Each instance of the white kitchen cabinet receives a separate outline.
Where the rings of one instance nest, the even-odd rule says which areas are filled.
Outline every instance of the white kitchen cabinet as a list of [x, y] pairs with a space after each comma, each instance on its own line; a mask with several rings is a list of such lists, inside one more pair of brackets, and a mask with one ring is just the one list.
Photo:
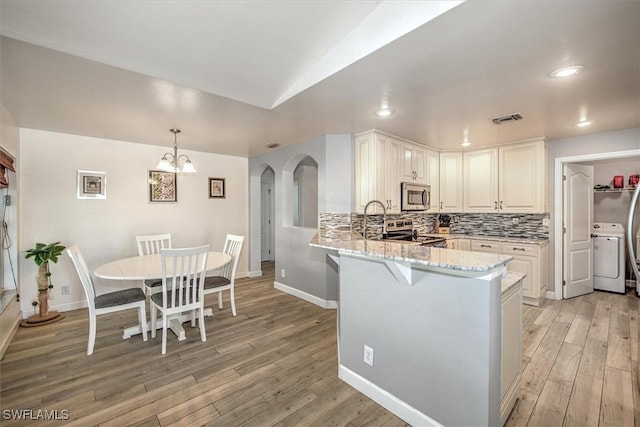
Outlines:
[[430, 150], [426, 150], [426, 169], [427, 179], [426, 184], [430, 186], [430, 205], [426, 212], [430, 213], [439, 211], [440, 191], [439, 187], [440, 183], [440, 167], [439, 169], [440, 156], [438, 152]]
[[502, 243], [500, 252], [504, 255], [510, 255], [514, 257], [507, 265], [507, 270], [519, 272], [526, 274], [522, 286], [523, 302], [532, 305], [538, 306], [544, 299], [546, 294], [548, 277], [548, 242], [541, 245], [527, 244]]
[[498, 212], [498, 148], [489, 149], [470, 151], [463, 153], [463, 158], [464, 168], [463, 172], [464, 182], [463, 186], [464, 190], [464, 212]]
[[502, 426], [506, 422], [516, 401], [519, 396], [520, 390], [522, 354], [522, 289], [520, 283], [510, 288], [502, 294], [501, 303], [502, 318], [501, 327], [502, 348], [501, 369], [501, 398], [500, 413]]
[[539, 140], [530, 142], [516, 143], [500, 147], [498, 163], [499, 175], [498, 183], [499, 187], [499, 211], [506, 213], [542, 213], [546, 211], [547, 175], [547, 149], [544, 140]]
[[[401, 143], [383, 134], [375, 132], [368, 132], [355, 136], [355, 189], [356, 211], [362, 214], [367, 203], [372, 200], [380, 200], [384, 205], [388, 213], [400, 213], [400, 183], [398, 167]], [[366, 213], [383, 213], [379, 205], [373, 204]]]
[[461, 152], [446, 152], [440, 154], [440, 193], [439, 212], [462, 212], [463, 206], [463, 157]]
[[532, 141], [509, 144], [495, 148], [470, 151], [464, 153], [464, 211], [476, 213], [493, 213], [497, 212], [506, 213], [542, 213], [546, 211], [546, 146], [543, 140]]
[[404, 182], [410, 182], [427, 185], [427, 177], [426, 154], [427, 150], [414, 144], [402, 143], [401, 149], [400, 160], [401, 165], [400, 169], [401, 175], [401, 180]]
[[470, 245], [471, 241], [469, 239], [451, 238], [452, 239], [447, 239], [446, 246], [447, 249], [452, 249], [469, 251], [470, 249]]

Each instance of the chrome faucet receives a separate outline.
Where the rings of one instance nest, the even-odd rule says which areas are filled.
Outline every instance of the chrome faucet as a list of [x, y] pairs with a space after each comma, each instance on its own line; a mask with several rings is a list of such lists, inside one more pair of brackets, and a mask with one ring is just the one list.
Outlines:
[[377, 203], [378, 204], [382, 207], [383, 211], [383, 235], [385, 231], [384, 226], [385, 228], [386, 218], [386, 208], [382, 202], [378, 200], [371, 200], [365, 206], [364, 211], [364, 215], [363, 236], [365, 241], [367, 238], [367, 210], [370, 205], [373, 204]]

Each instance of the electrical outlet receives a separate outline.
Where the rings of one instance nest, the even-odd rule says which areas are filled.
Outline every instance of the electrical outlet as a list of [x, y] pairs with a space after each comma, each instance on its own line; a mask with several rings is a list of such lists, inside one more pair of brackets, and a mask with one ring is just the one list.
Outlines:
[[366, 345], [364, 345], [364, 352], [363, 359], [364, 363], [365, 363], [373, 367], [374, 363], [374, 350]]
[[550, 219], [548, 218], [544, 218], [542, 221], [542, 225], [548, 227], [550, 226]]
[[512, 220], [512, 224], [514, 225], [518, 225], [520, 221], [519, 222], [519, 218], [513, 218]]
[[70, 294], [70, 290], [69, 285], [65, 285], [61, 286], [61, 294], [64, 295], [68, 295]]
[[285, 278], [285, 269], [281, 269], [281, 277], [284, 278]]

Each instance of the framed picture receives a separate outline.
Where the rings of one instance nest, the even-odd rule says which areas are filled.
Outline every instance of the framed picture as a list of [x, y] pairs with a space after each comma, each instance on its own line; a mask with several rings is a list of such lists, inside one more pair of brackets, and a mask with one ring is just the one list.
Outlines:
[[209, 177], [209, 198], [225, 198], [226, 195], [225, 190], [225, 178], [213, 178]]
[[173, 203], [177, 202], [177, 193], [176, 174], [172, 172], [156, 171], [150, 170], [148, 175], [149, 191], [149, 203]]
[[77, 170], [77, 199], [106, 199], [106, 172], [91, 171]]

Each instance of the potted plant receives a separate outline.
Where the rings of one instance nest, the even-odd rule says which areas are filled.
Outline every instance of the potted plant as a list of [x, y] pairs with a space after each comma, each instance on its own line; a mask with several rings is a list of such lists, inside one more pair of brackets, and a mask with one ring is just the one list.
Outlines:
[[48, 305], [49, 290], [53, 288], [49, 266], [49, 262], [56, 263], [64, 250], [65, 246], [60, 245], [60, 241], [48, 244], [36, 243], [36, 247], [26, 251], [25, 259], [32, 258], [38, 267], [38, 273], [37, 280], [39, 296], [38, 294], [39, 315], [35, 315], [22, 322], [22, 326], [34, 326], [51, 323], [61, 320], [63, 316], [57, 312], [53, 311], [49, 312]]

